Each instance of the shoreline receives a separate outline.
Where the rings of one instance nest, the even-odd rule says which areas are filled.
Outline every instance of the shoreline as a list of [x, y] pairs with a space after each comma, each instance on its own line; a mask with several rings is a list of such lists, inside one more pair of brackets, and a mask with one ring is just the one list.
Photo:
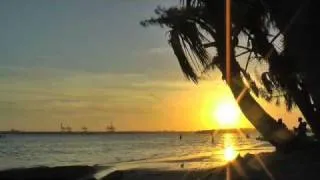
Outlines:
[[271, 179], [282, 180], [292, 179], [290, 180], [307, 179], [314, 179], [319, 176], [320, 164], [320, 156], [319, 152], [320, 148], [315, 147], [309, 149], [299, 150], [285, 154], [277, 152], [267, 152], [256, 154], [247, 154], [243, 157], [239, 156], [234, 160], [222, 166], [208, 169], [200, 169], [188, 170], [190, 169], [182, 170], [168, 170], [146, 169], [132, 169], [115, 171], [101, 179], [104, 180], [146, 180], [150, 179], [161, 180], [161, 179], [170, 180], [181, 179], [190, 180], [194, 179], [207, 180], [243, 179], [256, 179], [269, 180]]
[[[284, 154], [276, 152], [267, 152], [256, 154], [247, 154], [242, 157], [240, 156], [225, 165], [213, 168], [191, 169], [182, 168], [174, 170], [151, 168], [130, 168], [122, 170], [115, 168], [96, 166], [72, 166], [50, 167], [40, 167], [13, 169], [0, 171], [0, 179], [10, 179], [14, 180], [23, 179], [74, 179], [91, 180], [95, 179], [108, 180], [142, 180], [153, 179], [158, 180], [163, 179], [167, 180], [182, 179], [199, 179], [203, 180], [220, 179], [226, 179], [227, 175], [233, 179], [301, 179], [309, 179], [317, 177], [320, 169], [320, 160], [319, 147], [309, 148], [310, 149], [298, 150], [290, 153]], [[100, 177], [96, 176], [100, 173]]]

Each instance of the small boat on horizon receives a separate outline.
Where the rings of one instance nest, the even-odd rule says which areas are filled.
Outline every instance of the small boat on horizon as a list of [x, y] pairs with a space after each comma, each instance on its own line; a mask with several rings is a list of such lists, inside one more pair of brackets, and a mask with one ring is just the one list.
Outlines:
[[109, 132], [115, 132], [115, 128], [111, 122], [110, 125], [108, 125], [106, 129], [108, 133]]

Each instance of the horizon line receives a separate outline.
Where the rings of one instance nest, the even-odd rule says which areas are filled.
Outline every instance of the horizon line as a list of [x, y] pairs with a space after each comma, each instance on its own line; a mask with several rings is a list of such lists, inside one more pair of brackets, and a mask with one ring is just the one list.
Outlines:
[[194, 130], [128, 130], [110, 131], [69, 131], [71, 132], [63, 131], [58, 131], [34, 130], [18, 130], [14, 129], [10, 130], [1, 130], [0, 133], [58, 133], [63, 134], [82, 133], [145, 133], [164, 132], [197, 132], [216, 131], [228, 131], [247, 130], [257, 130], [254, 128], [222, 128], [218, 129], [212, 129]]

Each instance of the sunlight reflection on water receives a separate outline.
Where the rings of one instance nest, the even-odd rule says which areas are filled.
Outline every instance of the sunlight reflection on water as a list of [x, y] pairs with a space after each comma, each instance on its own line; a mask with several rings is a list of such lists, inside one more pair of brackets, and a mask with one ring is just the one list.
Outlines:
[[226, 147], [224, 151], [225, 151], [224, 153], [224, 157], [226, 161], [231, 161], [236, 158], [237, 154], [238, 154], [232, 146], [227, 146], [229, 147]]
[[234, 134], [231, 134], [227, 133], [229, 134], [224, 134], [223, 138], [224, 146], [224, 159], [227, 161], [231, 161], [237, 157], [238, 153], [235, 148], [236, 144]]

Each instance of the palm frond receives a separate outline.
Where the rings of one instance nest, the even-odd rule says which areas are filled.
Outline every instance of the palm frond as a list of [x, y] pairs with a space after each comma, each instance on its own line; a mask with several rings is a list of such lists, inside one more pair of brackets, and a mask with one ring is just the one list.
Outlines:
[[272, 94], [273, 90], [274, 86], [275, 88], [273, 81], [272, 81], [268, 72], [263, 72], [265, 73], [262, 73], [261, 77], [261, 81], [264, 86], [269, 93]]
[[187, 57], [186, 58], [185, 52], [181, 43], [181, 40], [178, 33], [174, 30], [171, 30], [169, 34], [169, 43], [173, 50], [175, 55], [177, 58], [180, 66], [182, 70], [186, 77], [196, 83], [197, 83], [198, 79], [196, 72], [194, 70], [190, 64]]
[[169, 32], [169, 43], [173, 49], [175, 54], [179, 61], [180, 67], [189, 80], [190, 79], [195, 82], [197, 82], [197, 74], [201, 72], [203, 68], [208, 66], [209, 62], [209, 56], [204, 46], [203, 45], [203, 41], [208, 39], [202, 34], [199, 28], [203, 27], [205, 31], [211, 31], [209, 25], [197, 18], [199, 12], [194, 9], [190, 8], [189, 9], [183, 8], [175, 8], [164, 9], [159, 7], [155, 10], [159, 18], [153, 18], [141, 22], [142, 26], [156, 25], [165, 26], [171, 29]]
[[295, 104], [294, 101], [293, 97], [288, 93], [286, 93], [284, 97], [286, 105], [286, 109], [289, 111], [291, 111], [293, 108]]

